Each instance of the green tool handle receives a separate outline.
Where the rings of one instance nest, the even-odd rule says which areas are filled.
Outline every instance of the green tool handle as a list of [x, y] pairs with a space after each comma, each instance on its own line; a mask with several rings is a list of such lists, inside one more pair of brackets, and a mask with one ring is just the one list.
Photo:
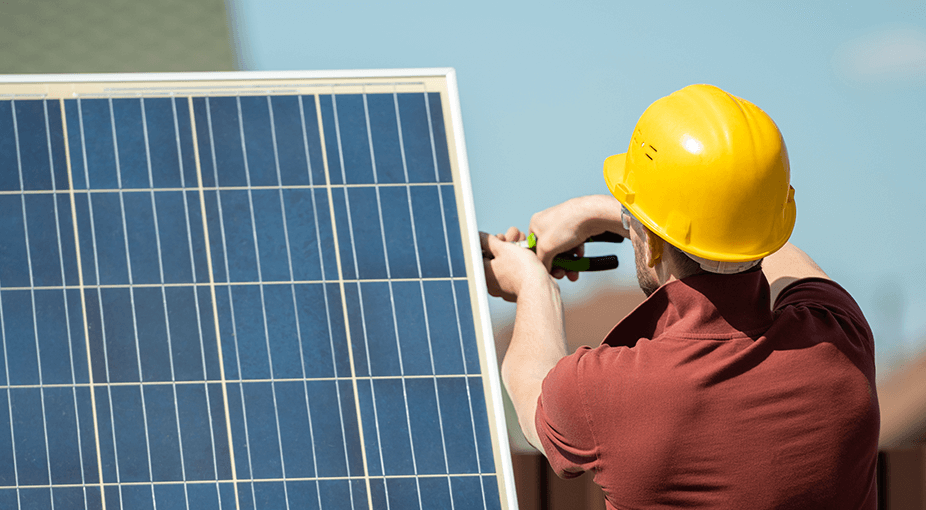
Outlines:
[[[580, 272], [585, 271], [600, 271], [618, 268], [618, 260], [615, 255], [611, 255], [595, 257], [579, 257], [565, 253], [555, 256], [552, 262], [553, 266], [567, 270]], [[607, 242], [618, 243], [623, 242], [624, 237], [618, 234], [611, 232], [604, 232], [604, 233], [593, 236], [586, 240], [586, 242]], [[530, 233], [526, 241], [518, 243], [520, 246], [534, 250], [536, 249], [537, 239], [535, 233]]]

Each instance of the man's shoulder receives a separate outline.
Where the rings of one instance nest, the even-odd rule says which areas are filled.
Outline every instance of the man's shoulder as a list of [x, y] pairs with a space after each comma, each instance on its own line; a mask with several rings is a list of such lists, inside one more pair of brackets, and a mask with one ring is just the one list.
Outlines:
[[775, 310], [788, 306], [814, 305], [860, 311], [859, 307], [848, 291], [835, 281], [827, 278], [810, 277], [796, 280], [782, 289], [777, 298], [775, 305]]
[[833, 280], [822, 278], [804, 278], [791, 283], [780, 292], [775, 304], [775, 311], [778, 316], [799, 316], [805, 320], [813, 318], [820, 320], [835, 319], [845, 330], [859, 337], [873, 338], [869, 325], [860, 307], [847, 290]]
[[800, 345], [804, 347], [828, 345], [831, 351], [837, 351], [863, 371], [869, 379], [874, 379], [874, 335], [859, 305], [845, 289], [832, 280], [820, 278], [808, 278], [794, 282], [783, 289], [776, 302], [774, 324], [768, 335], [788, 345]]

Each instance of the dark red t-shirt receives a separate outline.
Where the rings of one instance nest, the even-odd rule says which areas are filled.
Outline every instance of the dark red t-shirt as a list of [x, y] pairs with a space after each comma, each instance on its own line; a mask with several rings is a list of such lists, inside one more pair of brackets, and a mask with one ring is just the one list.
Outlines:
[[769, 286], [759, 270], [737, 275], [696, 275], [661, 287], [613, 329], [599, 348], [583, 348], [561, 360], [545, 379], [534, 422], [551, 466], [560, 476], [570, 477], [589, 470], [606, 494], [608, 508], [699, 507], [740, 509], [779, 508], [876, 509], [876, 466], [880, 417], [876, 393], [873, 336], [858, 305], [837, 283], [822, 279], [801, 279], [780, 293], [773, 313], [769, 305]]

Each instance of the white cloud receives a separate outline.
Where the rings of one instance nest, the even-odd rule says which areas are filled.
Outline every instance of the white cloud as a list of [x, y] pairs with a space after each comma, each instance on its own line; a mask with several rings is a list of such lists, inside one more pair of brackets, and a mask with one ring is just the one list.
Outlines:
[[865, 83], [885, 83], [926, 84], [926, 32], [917, 28], [894, 28], [873, 31], [863, 36], [848, 41], [837, 48], [832, 62], [837, 73], [851, 81]]

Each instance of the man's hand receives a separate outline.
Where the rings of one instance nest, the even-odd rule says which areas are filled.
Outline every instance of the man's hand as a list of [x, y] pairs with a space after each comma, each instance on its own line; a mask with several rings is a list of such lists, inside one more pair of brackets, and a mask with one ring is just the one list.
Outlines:
[[525, 240], [526, 235], [512, 226], [506, 233], [493, 236], [480, 231], [480, 238], [483, 255], [484, 268], [489, 295], [500, 297], [507, 301], [515, 302], [524, 285], [533, 281], [549, 278], [546, 271], [535, 254], [529, 250], [511, 243]]
[[572, 199], [534, 214], [530, 223], [530, 229], [537, 237], [536, 255], [550, 274], [558, 280], [564, 276], [573, 282], [578, 279], [579, 273], [552, 267], [553, 258], [560, 253], [574, 253], [581, 257], [584, 253], [584, 241], [590, 237], [608, 231], [617, 233], [625, 237], [630, 235], [622, 228], [620, 203], [608, 195], [591, 195]]

